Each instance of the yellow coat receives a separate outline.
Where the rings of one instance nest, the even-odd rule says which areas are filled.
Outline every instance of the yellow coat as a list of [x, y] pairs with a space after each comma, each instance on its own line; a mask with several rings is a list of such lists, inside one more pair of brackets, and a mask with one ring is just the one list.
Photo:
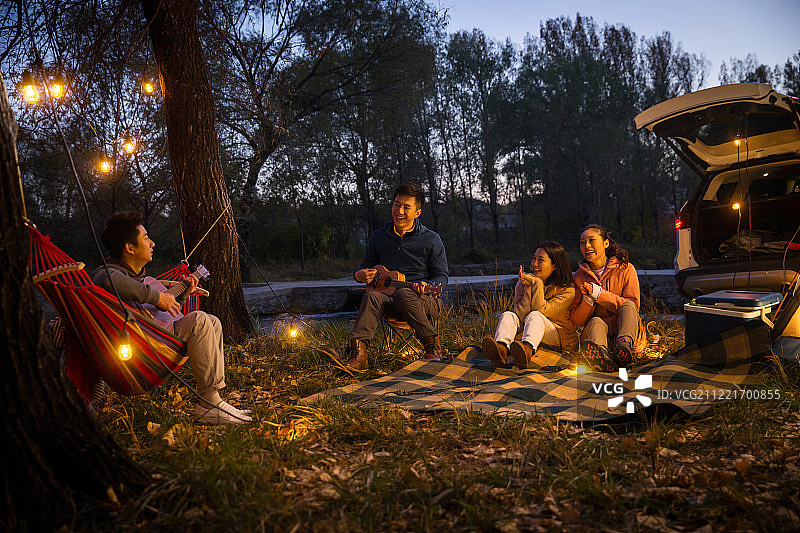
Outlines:
[[562, 349], [569, 350], [577, 350], [578, 344], [578, 338], [575, 326], [570, 319], [570, 310], [575, 294], [575, 289], [572, 285], [565, 287], [553, 285], [545, 286], [541, 279], [528, 273], [522, 281], [518, 281], [515, 287], [513, 311], [520, 319], [520, 323], [524, 323], [525, 318], [531, 311], [539, 311], [555, 325], [560, 337]]

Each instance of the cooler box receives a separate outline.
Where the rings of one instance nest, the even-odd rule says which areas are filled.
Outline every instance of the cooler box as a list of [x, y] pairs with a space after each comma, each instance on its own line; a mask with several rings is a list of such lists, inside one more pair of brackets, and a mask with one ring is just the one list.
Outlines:
[[764, 292], [724, 290], [700, 296], [691, 302], [684, 305], [685, 319], [685, 345], [690, 345], [705, 337], [716, 335], [751, 320], [763, 320], [771, 325], [769, 317], [773, 310], [781, 301], [781, 294], [774, 292]]

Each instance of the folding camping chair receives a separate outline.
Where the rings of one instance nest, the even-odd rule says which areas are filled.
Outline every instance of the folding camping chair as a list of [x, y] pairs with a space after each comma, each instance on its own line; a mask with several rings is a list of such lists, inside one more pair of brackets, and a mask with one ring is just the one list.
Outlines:
[[[381, 324], [383, 335], [383, 340], [382, 349], [386, 352], [399, 342], [400, 344], [400, 350], [409, 350], [419, 356], [424, 355], [424, 350], [422, 344], [416, 337], [410, 325], [406, 322], [389, 313], [384, 312], [381, 317]], [[431, 319], [431, 324], [438, 333], [439, 327], [439, 322], [438, 317]]]

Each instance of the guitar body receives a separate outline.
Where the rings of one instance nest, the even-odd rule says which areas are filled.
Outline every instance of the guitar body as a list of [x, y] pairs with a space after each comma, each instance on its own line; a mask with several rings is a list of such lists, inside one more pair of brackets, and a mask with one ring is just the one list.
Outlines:
[[[150, 304], [141, 304], [141, 307], [149, 312], [153, 317], [154, 322], [167, 331], [173, 331], [173, 323], [178, 320], [184, 317], [183, 313], [179, 312], [174, 317], [167, 311], [162, 310], [155, 306]], [[177, 298], [190, 287], [182, 281], [177, 282], [169, 288], [164, 285], [161, 280], [148, 276], [142, 282], [147, 286], [153, 288], [161, 292], [168, 292]], [[209, 276], [209, 271], [202, 265], [198, 265], [197, 269], [192, 275], [201, 280]]]
[[[399, 287], [413, 288], [415, 284], [410, 282], [405, 282], [405, 275], [398, 271], [392, 271], [381, 265], [377, 265], [373, 268], [377, 271], [375, 276], [371, 282], [367, 284], [366, 290], [380, 292], [391, 296]], [[430, 284], [423, 286], [423, 293], [435, 296], [439, 296], [443, 288], [439, 285]]]
[[[142, 304], [142, 307], [148, 311], [153, 317], [154, 322], [155, 322], [164, 329], [168, 331], [173, 331], [173, 323], [178, 320], [184, 317], [183, 313], [179, 312], [174, 318], [169, 312], [162, 310], [155, 306], [150, 304]], [[147, 286], [155, 289], [161, 292], [167, 292], [167, 289], [161, 281], [152, 277], [148, 276], [144, 278], [143, 283]]]
[[398, 287], [399, 289], [399, 284], [393, 282], [405, 282], [405, 276], [403, 273], [396, 271], [391, 271], [382, 265], [378, 265], [374, 267], [377, 271], [374, 279], [368, 284], [366, 289], [369, 293], [371, 291], [380, 292], [389, 295], [393, 294]]

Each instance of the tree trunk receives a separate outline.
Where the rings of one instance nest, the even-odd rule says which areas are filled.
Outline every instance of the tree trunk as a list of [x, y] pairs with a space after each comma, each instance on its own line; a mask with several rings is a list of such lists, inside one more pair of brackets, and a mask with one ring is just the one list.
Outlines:
[[[65, 377], [43, 320], [42, 310], [36, 299], [28, 264], [29, 237], [23, 223], [23, 200], [15, 145], [16, 125], [9, 104], [3, 78], [0, 74], [0, 203], [2, 238], [0, 242], [0, 329], [0, 406], [0, 431], [3, 436], [0, 451], [0, 491], [0, 528], [7, 530], [52, 531], [64, 526], [70, 530], [83, 528], [73, 523], [77, 511], [91, 503], [95, 511], [103, 507], [95, 502], [108, 502], [107, 490], [112, 489], [119, 498], [137, 494], [150, 480], [145, 471], [129, 459], [108, 434], [94, 423], [77, 391]], [[103, 520], [103, 515], [83, 516], [89, 521]]]
[[529, 241], [526, 217], [527, 213], [525, 209], [525, 202], [527, 185], [527, 181], [522, 169], [522, 146], [520, 145], [517, 149], [517, 171], [519, 178], [520, 198], [519, 196], [520, 206], [520, 214], [523, 233], [523, 240], [524, 248], [527, 252], [530, 246]]
[[190, 249], [211, 229], [198, 249], [199, 257], [212, 273], [207, 309], [221, 319], [226, 337], [236, 343], [254, 331], [243, 296], [236, 229], [226, 185], [223, 175], [218, 143], [215, 108], [207, 73], [207, 66], [201, 52], [197, 26], [198, 0], [141, 0], [144, 10], [162, 85], [170, 155], [177, 197]]
[[[245, 251], [240, 247], [245, 246], [249, 249], [252, 245], [251, 237], [253, 233], [255, 220], [254, 221], [258, 197], [257, 190], [257, 184], [260, 171], [273, 151], [262, 144], [262, 147], [254, 147], [254, 153], [248, 160], [248, 168], [247, 177], [242, 188], [241, 213], [237, 227], [240, 239], [239, 246], [240, 251]], [[249, 259], [240, 252], [239, 257], [241, 278], [243, 282], [251, 282]]]

